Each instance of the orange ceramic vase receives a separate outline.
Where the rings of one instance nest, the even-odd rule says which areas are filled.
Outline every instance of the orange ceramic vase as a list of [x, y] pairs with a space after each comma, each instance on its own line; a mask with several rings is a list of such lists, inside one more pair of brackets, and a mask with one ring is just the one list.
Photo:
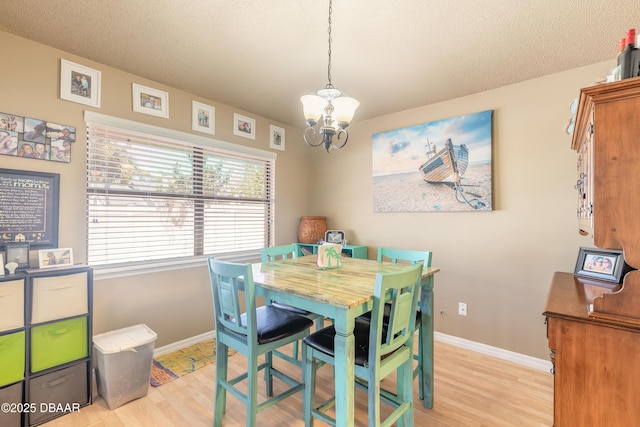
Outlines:
[[322, 216], [302, 216], [300, 220], [297, 235], [299, 243], [306, 243], [304, 244], [316, 243], [320, 240], [324, 239], [327, 230], [326, 217]]

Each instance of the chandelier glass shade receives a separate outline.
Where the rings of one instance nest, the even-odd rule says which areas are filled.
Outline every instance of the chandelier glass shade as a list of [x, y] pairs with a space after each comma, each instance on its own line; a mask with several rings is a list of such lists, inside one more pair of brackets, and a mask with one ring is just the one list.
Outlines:
[[[331, 80], [331, 24], [332, 0], [329, 0], [329, 38], [328, 83], [324, 89], [319, 90], [314, 94], [305, 95], [300, 98], [303, 105], [303, 111], [307, 127], [304, 133], [304, 139], [307, 144], [313, 147], [322, 145], [328, 153], [331, 148], [342, 148], [347, 144], [348, 136], [347, 129], [359, 105], [358, 101], [344, 94], [339, 90], [333, 87]], [[338, 143], [332, 142], [335, 135]]]

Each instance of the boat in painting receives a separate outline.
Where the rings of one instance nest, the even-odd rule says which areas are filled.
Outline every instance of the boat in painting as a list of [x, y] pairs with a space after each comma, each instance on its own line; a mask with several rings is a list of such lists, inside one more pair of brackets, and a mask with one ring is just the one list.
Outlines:
[[445, 146], [441, 150], [437, 151], [435, 146], [427, 142], [427, 161], [420, 166], [419, 170], [422, 174], [424, 181], [429, 182], [443, 182], [452, 181], [459, 185], [460, 178], [464, 175], [467, 168], [469, 159], [467, 146], [463, 144], [459, 145], [454, 145], [450, 139], [447, 139]]

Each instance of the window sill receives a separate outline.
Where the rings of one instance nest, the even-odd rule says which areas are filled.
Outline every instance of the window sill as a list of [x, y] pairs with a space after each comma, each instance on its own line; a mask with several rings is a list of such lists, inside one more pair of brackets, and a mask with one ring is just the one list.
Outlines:
[[[109, 267], [95, 266], [93, 275], [94, 280], [105, 280], [123, 277], [156, 273], [166, 271], [194, 268], [206, 267], [209, 256], [200, 256], [196, 257], [170, 261], [166, 260], [154, 262], [138, 263], [127, 265]], [[216, 255], [216, 258], [230, 262], [247, 263], [260, 262], [260, 256], [258, 251], [249, 251], [247, 252]]]

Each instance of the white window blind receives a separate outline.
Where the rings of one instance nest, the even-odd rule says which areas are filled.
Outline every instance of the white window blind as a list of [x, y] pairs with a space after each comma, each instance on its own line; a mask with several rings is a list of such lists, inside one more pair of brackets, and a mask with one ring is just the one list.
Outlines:
[[271, 245], [273, 239], [273, 219], [274, 207], [273, 192], [274, 159], [257, 155], [217, 148], [206, 141], [184, 134], [184, 140], [166, 137], [160, 135], [99, 123], [87, 122], [87, 248], [88, 264], [95, 266], [119, 267], [128, 264], [167, 260], [177, 260], [206, 255], [257, 255], [260, 248]]

